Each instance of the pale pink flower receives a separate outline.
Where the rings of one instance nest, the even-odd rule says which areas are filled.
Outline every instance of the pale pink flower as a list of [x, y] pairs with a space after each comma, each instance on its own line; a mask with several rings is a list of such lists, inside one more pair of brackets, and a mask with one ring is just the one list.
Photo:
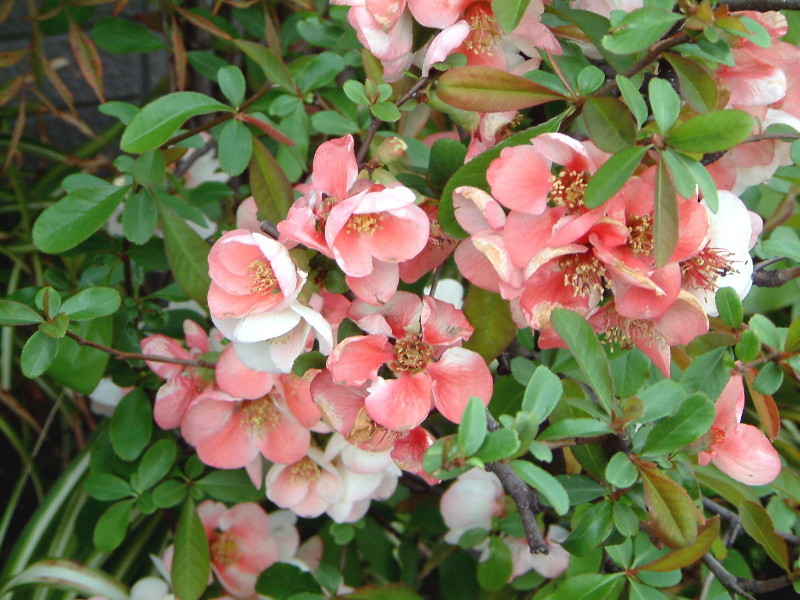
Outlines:
[[531, 554], [527, 540], [523, 538], [504, 537], [503, 540], [511, 551], [513, 568], [511, 580], [528, 572], [534, 570], [544, 577], [551, 579], [558, 577], [566, 570], [569, 564], [570, 554], [559, 544], [568, 536], [568, 531], [556, 525], [550, 525], [544, 538], [545, 544], [549, 550], [548, 554]]
[[220, 503], [207, 500], [198, 505], [197, 512], [202, 522], [209, 545], [210, 558], [213, 571], [226, 592], [236, 599], [249, 598], [255, 594], [255, 584], [259, 574], [280, 559], [280, 549], [277, 541], [272, 535], [269, 516], [261, 507], [254, 503], [239, 504], [229, 509]]
[[740, 373], [734, 373], [716, 401], [716, 416], [708, 436], [708, 449], [699, 453], [698, 461], [700, 465], [715, 464], [720, 470], [736, 480], [749, 485], [765, 485], [773, 481], [781, 471], [781, 458], [766, 436], [757, 428], [751, 425], [741, 423], [745, 400], [742, 377]]
[[249, 196], [240, 203], [236, 211], [236, 229], [241, 229], [249, 231], [253, 233], [262, 233], [260, 226], [261, 221], [258, 217], [257, 213], [258, 209], [255, 200], [253, 196]]
[[291, 464], [274, 464], [266, 475], [266, 491], [268, 499], [282, 508], [286, 508], [301, 517], [314, 518], [323, 514], [333, 504], [340, 501], [344, 494], [344, 486], [341, 474], [322, 453], [318, 448], [310, 447], [306, 456]]
[[596, 13], [608, 18], [612, 11], [619, 10], [626, 12], [631, 12], [643, 6], [643, 0], [572, 0], [571, 3], [572, 8]]
[[448, 531], [444, 539], [451, 544], [457, 544], [463, 534], [472, 529], [478, 528], [491, 531], [493, 518], [501, 516], [504, 512], [503, 505], [504, 492], [500, 482], [496, 475], [481, 469], [474, 468], [461, 475], [457, 479], [443, 494], [440, 501], [440, 510]]

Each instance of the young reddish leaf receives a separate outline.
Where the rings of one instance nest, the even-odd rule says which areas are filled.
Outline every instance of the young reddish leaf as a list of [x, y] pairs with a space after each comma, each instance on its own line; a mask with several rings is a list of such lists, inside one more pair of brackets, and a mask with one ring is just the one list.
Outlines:
[[785, 540], [776, 534], [775, 527], [769, 514], [758, 502], [746, 501], [739, 505], [738, 510], [742, 525], [747, 534], [763, 547], [772, 560], [788, 572], [790, 571], [789, 556]]
[[97, 49], [89, 36], [70, 18], [69, 21], [69, 39], [72, 50], [84, 79], [94, 92], [102, 103], [105, 103], [103, 88], [103, 72], [102, 63]]
[[184, 18], [195, 26], [208, 32], [218, 37], [225, 39], [229, 41], [233, 41], [232, 36], [207, 19], [186, 9], [176, 7], [175, 10]]
[[700, 560], [718, 537], [720, 529], [720, 516], [716, 515], [707, 520], [705, 524], [699, 527], [695, 542], [685, 548], [675, 550], [663, 556], [636, 568], [635, 571], [647, 571], [666, 572], [689, 566]]
[[658, 266], [663, 267], [669, 260], [673, 253], [677, 243], [679, 230], [677, 196], [665, 160], [659, 160], [655, 182], [654, 242], [654, 256]]
[[715, 109], [718, 97], [718, 89], [713, 77], [707, 68], [695, 61], [673, 53], [666, 53], [665, 57], [675, 70], [678, 76], [679, 87], [682, 95], [690, 106], [698, 113], [704, 113]]
[[686, 490], [665, 474], [653, 463], [640, 461], [636, 461], [636, 465], [640, 472], [644, 486], [645, 501], [650, 517], [649, 525], [655, 535], [666, 545], [674, 549], [685, 548], [693, 543], [697, 536], [699, 511]]
[[0, 67], [5, 68], [14, 65], [27, 55], [28, 50], [23, 48], [18, 50], [10, 51], [0, 52]]
[[609, 97], [599, 97], [597, 98], [589, 98], [584, 105], [581, 115], [591, 139], [600, 149], [608, 152], [615, 153], [634, 145], [636, 134], [635, 124], [630, 112], [623, 102], [617, 98]]
[[755, 389], [754, 382], [758, 372], [752, 367], [745, 370], [744, 374], [746, 383], [751, 397], [755, 406], [760, 421], [765, 430], [767, 437], [772, 441], [777, 437], [780, 431], [780, 417], [778, 409], [772, 395], [764, 394]]
[[270, 137], [281, 144], [288, 146], [295, 146], [295, 141], [284, 134], [281, 131], [267, 123], [250, 115], [245, 114], [237, 115], [237, 118], [257, 127]]
[[173, 63], [173, 67], [175, 71], [175, 82], [177, 89], [181, 91], [185, 90], [187, 81], [187, 66], [188, 60], [182, 30], [178, 25], [174, 15], [171, 19], [170, 38], [172, 49]]
[[463, 344], [464, 348], [477, 352], [488, 364], [504, 351], [515, 337], [517, 328], [512, 319], [508, 302], [502, 299], [500, 295], [482, 289], [475, 286], [471, 286], [464, 303], [464, 313], [470, 323], [474, 328], [474, 334]]
[[457, 108], [465, 110], [484, 112], [496, 112], [522, 109], [542, 104], [549, 101], [562, 99], [565, 97], [524, 77], [517, 76], [495, 68], [483, 66], [467, 66], [449, 70], [439, 77], [437, 84], [437, 92], [441, 100]]
[[38, 50], [33, 54], [45, 75], [55, 89], [66, 105], [73, 117], [77, 119], [77, 115], [72, 94], [69, 89], [63, 81], [58, 75], [52, 63], [44, 56], [43, 52]]

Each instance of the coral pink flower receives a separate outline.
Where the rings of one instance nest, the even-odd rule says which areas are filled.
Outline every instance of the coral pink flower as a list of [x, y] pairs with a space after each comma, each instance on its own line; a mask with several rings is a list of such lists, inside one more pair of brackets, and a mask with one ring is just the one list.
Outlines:
[[560, 544], [568, 536], [568, 531], [555, 525], [551, 525], [544, 538], [545, 544], [549, 551], [547, 555], [541, 554], [535, 555], [531, 553], [526, 539], [507, 537], [503, 539], [511, 551], [513, 567], [511, 580], [528, 572], [534, 570], [544, 577], [552, 579], [557, 577], [563, 573], [569, 565], [570, 555]]
[[236, 599], [245, 599], [254, 595], [257, 576], [281, 558], [277, 540], [271, 535], [270, 519], [261, 507], [254, 503], [243, 503], [228, 509], [221, 503], [206, 500], [198, 506], [197, 511], [202, 523], [209, 543], [210, 559], [213, 570], [226, 592]]
[[[449, 304], [430, 297], [421, 298], [408, 292], [398, 292], [391, 301], [382, 307], [374, 307], [362, 302], [353, 302], [350, 316], [370, 335], [347, 338], [334, 349], [327, 363], [335, 382], [355, 386], [372, 380], [365, 403], [368, 415], [375, 422], [391, 430], [407, 430], [416, 427], [427, 417], [433, 404], [449, 421], [458, 422], [470, 396], [477, 396], [487, 405], [493, 389], [492, 377], [482, 358], [476, 353], [456, 346], [471, 335], [473, 330], [461, 311]], [[377, 376], [378, 369], [385, 364], [394, 373], [394, 380]]]
[[306, 280], [306, 274], [298, 270], [285, 247], [278, 242], [262, 234], [239, 229], [225, 233], [212, 247], [208, 258], [211, 281], [208, 296], [209, 309], [215, 322], [227, 319], [278, 311], [288, 306], [295, 300]]
[[706, 465], [712, 462], [723, 472], [736, 480], [749, 485], [765, 485], [773, 481], [781, 471], [781, 458], [766, 436], [757, 428], [751, 425], [741, 423], [745, 400], [743, 383], [741, 373], [736, 373], [731, 378], [716, 402], [716, 416], [710, 432], [708, 450], [700, 452], [698, 460], [700, 465]]
[[251, 370], [240, 362], [232, 346], [228, 346], [221, 354], [216, 364], [215, 375], [217, 386], [223, 391], [237, 398], [252, 400], [266, 395], [273, 387], [275, 379], [272, 374]]
[[319, 449], [310, 447], [306, 456], [291, 464], [276, 464], [271, 467], [266, 478], [267, 498], [279, 506], [290, 510], [302, 518], [314, 518], [324, 513], [330, 505], [341, 500], [344, 493], [342, 477], [338, 470], [330, 464]]

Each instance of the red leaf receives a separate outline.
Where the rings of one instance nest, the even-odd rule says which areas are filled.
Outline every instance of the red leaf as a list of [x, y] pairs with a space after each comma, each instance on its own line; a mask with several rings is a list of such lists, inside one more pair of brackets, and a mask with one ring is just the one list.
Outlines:
[[437, 85], [437, 94], [445, 102], [459, 109], [483, 112], [496, 112], [521, 109], [542, 104], [549, 101], [563, 99], [563, 96], [528, 79], [514, 75], [496, 68], [481, 66], [467, 66], [449, 70], [439, 77]]
[[69, 23], [69, 41], [80, 70], [85, 80], [95, 93], [101, 102], [105, 102], [103, 91], [103, 72], [102, 63], [96, 47], [92, 41], [74, 21], [70, 18]]
[[780, 416], [775, 402], [772, 396], [763, 394], [756, 390], [753, 384], [758, 371], [752, 367], [745, 370], [744, 374], [746, 383], [761, 423], [765, 430], [767, 436], [771, 442], [777, 437], [780, 431]]
[[171, 19], [172, 25], [170, 35], [172, 47], [176, 84], [177, 88], [182, 91], [186, 89], [187, 75], [187, 56], [182, 32], [174, 17]]
[[200, 28], [212, 34], [227, 40], [232, 41], [233, 39], [228, 33], [218, 27], [208, 19], [182, 8], [176, 8], [177, 12], [188, 21]]
[[278, 142], [287, 146], [291, 146], [295, 145], [295, 142], [277, 129], [273, 127], [269, 124], [250, 115], [244, 114], [239, 114], [237, 118], [255, 126], [262, 130], [266, 134]]

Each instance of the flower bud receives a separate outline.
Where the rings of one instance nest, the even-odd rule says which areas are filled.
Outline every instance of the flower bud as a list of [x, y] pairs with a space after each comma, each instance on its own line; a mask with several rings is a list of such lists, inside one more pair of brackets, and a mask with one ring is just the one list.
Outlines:
[[408, 147], [406, 142], [395, 135], [384, 140], [377, 149], [376, 156], [377, 160], [384, 165], [393, 163], [403, 158]]

